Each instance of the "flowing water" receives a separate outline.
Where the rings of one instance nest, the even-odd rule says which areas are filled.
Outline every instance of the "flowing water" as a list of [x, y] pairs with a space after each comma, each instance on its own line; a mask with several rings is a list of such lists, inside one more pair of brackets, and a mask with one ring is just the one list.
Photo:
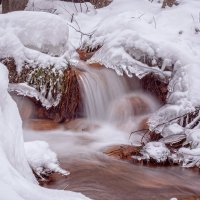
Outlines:
[[117, 144], [140, 144], [142, 135], [136, 135], [130, 138], [129, 137], [132, 130], [140, 128], [143, 121], [153, 112], [160, 107], [154, 98], [142, 92], [137, 79], [132, 80], [117, 76], [113, 71], [102, 68], [92, 68], [82, 63], [79, 68], [84, 72], [80, 73], [79, 82], [82, 94], [83, 104], [85, 119], [79, 119], [79, 126], [86, 127], [88, 128], [81, 128], [77, 131], [72, 131], [77, 124], [76, 120], [72, 125], [71, 130], [62, 129], [46, 132], [34, 132], [29, 130], [25, 130], [25, 140], [44, 140], [48, 142], [53, 150], [57, 153], [62, 167], [70, 171], [71, 175], [67, 178], [59, 175], [53, 175], [50, 182], [42, 184], [46, 187], [51, 188], [70, 190], [80, 192], [95, 200], [152, 200], [169, 199], [173, 197], [183, 197], [200, 195], [200, 189], [199, 172], [195, 172], [191, 170], [178, 167], [151, 167], [133, 164], [133, 163], [117, 160], [102, 153], [107, 147]]

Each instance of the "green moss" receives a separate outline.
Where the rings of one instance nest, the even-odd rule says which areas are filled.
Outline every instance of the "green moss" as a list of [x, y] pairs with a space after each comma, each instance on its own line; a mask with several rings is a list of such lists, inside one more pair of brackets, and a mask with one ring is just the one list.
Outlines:
[[64, 78], [63, 72], [52, 67], [44, 68], [39, 68], [41, 67], [34, 69], [33, 68], [31, 72], [27, 77], [27, 78], [26, 82], [31, 86], [38, 90], [41, 94], [47, 98], [50, 96], [51, 96], [55, 101], [58, 95], [63, 93], [65, 87], [63, 79], [64, 79], [63, 76]]

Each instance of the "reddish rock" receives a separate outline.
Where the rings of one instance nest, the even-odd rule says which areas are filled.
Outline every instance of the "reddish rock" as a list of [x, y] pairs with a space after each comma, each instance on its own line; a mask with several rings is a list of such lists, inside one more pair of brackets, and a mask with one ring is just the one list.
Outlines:
[[144, 117], [146, 118], [143, 118], [140, 122], [138, 126], [138, 130], [144, 130], [149, 129], [148, 121], [148, 117]]
[[83, 50], [78, 49], [77, 52], [79, 55], [80, 60], [86, 61], [92, 57], [94, 53], [95, 52], [87, 52]]
[[160, 80], [159, 77], [153, 74], [149, 74], [142, 78], [140, 82], [143, 89], [151, 94], [157, 98], [160, 102], [160, 103], [164, 104], [166, 103], [166, 99], [168, 92], [168, 82], [163, 81], [165, 80]]
[[104, 151], [104, 153], [108, 155], [109, 156], [110, 156], [120, 159], [124, 160], [128, 160], [130, 161], [132, 160], [131, 156], [136, 155], [139, 151], [139, 147], [135, 147], [130, 145], [112, 145], [114, 146], [107, 147]]
[[95, 69], [99, 70], [104, 68], [104, 66], [98, 63], [92, 63], [88, 65], [90, 67], [94, 69]]

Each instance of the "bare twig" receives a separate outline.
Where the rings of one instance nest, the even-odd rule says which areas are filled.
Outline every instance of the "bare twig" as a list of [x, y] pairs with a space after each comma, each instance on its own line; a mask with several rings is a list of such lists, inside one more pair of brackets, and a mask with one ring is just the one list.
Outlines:
[[140, 132], [149, 131], [149, 129], [139, 129], [141, 130], [137, 130], [132, 132], [131, 133], [129, 136], [129, 141], [130, 139], [133, 133], [134, 134]]
[[[142, 132], [146, 131], [144, 135], [143, 134], [143, 139], [144, 137], [147, 133], [154, 132], [158, 127], [169, 124], [169, 123], [181, 118], [185, 117], [190, 114], [195, 113], [193, 112], [189, 112], [187, 113], [186, 113], [180, 116], [173, 118], [166, 122], [164, 122], [160, 124], [157, 125], [153, 130], [147, 129], [142, 129], [131, 132], [130, 137], [129, 135], [129, 139], [131, 138], [132, 134], [134, 134], [138, 132]], [[196, 107], [196, 111], [200, 111], [200, 107]], [[194, 120], [196, 121], [197, 119], [195, 118]], [[198, 117], [197, 117], [198, 119], [200, 118]]]

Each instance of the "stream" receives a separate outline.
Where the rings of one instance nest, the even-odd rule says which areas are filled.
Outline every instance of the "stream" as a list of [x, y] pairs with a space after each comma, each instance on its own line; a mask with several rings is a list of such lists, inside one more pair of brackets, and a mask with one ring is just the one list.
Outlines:
[[83, 108], [84, 118], [73, 120], [67, 127], [64, 125], [59, 129], [48, 131], [40, 131], [24, 130], [24, 135], [25, 141], [42, 140], [49, 142], [50, 146], [57, 154], [62, 168], [69, 170], [71, 173], [68, 177], [64, 177], [58, 174], [53, 174], [49, 182], [44, 182], [43, 186], [49, 188], [69, 190], [83, 193], [87, 196], [95, 200], [165, 200], [175, 197], [179, 199], [192, 196], [200, 196], [200, 190], [199, 171], [172, 166], [170, 167], [153, 167], [141, 165], [119, 160], [106, 155], [103, 152], [107, 147], [118, 144], [129, 144], [140, 145], [143, 134], [139, 134], [129, 138], [131, 131], [139, 129], [143, 126], [143, 122], [151, 113], [156, 111], [160, 106], [156, 99], [145, 93], [141, 90], [138, 80], [134, 78], [130, 79], [118, 76], [112, 71], [101, 67], [95, 68], [89, 67], [82, 62], [79, 66], [82, 71], [79, 77], [79, 81], [83, 103]]

